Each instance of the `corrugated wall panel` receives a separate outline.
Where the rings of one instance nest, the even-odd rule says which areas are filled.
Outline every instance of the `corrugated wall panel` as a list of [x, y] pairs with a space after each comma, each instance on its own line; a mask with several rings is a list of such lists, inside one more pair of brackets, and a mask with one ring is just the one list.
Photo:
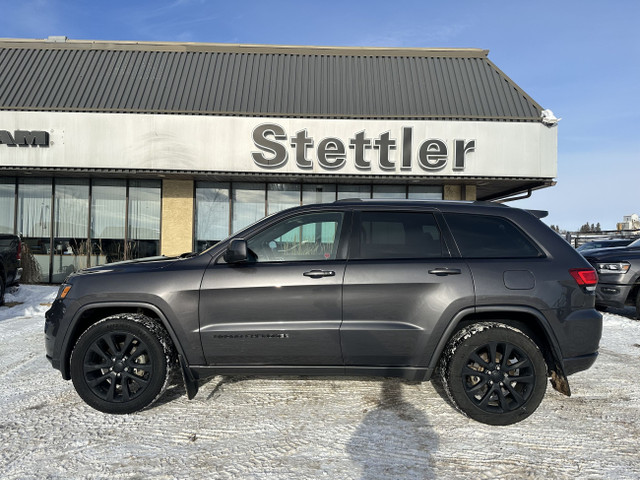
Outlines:
[[339, 55], [315, 54], [311, 47], [308, 53], [275, 53], [219, 51], [154, 51], [118, 49], [0, 48], [0, 109], [109, 111], [120, 112], [318, 116], [325, 117], [385, 117], [538, 120], [541, 108], [507, 78], [484, 56]]

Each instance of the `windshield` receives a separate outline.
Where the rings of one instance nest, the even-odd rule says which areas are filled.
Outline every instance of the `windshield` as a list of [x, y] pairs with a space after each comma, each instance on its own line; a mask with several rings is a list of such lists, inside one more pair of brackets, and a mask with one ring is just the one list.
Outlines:
[[640, 238], [639, 238], [635, 240], [628, 245], [629, 248], [640, 248]]

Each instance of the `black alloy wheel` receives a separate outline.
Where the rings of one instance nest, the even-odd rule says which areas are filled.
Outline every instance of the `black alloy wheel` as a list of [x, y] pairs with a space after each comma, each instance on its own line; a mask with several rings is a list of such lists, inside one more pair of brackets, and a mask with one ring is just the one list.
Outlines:
[[466, 328], [454, 336], [444, 353], [441, 365], [442, 381], [451, 400], [460, 410], [471, 418], [484, 423], [495, 425], [508, 425], [523, 420], [536, 410], [545, 394], [547, 379], [546, 365], [543, 355], [535, 343], [521, 331], [503, 324], [495, 323], [481, 323]]
[[164, 391], [170, 378], [175, 356], [171, 342], [165, 330], [154, 321], [142, 315], [122, 314], [106, 318], [88, 328], [77, 341], [71, 356], [71, 377], [78, 394], [93, 408], [106, 413], [125, 414], [140, 410], [152, 404]]

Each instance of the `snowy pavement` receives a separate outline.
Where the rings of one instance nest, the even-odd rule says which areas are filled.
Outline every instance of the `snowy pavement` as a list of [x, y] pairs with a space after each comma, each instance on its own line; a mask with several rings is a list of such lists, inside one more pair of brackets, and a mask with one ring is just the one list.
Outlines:
[[550, 388], [537, 412], [523, 422], [509, 427], [492, 427], [469, 420], [452, 409], [432, 383], [417, 384], [388, 379], [295, 377], [291, 378], [215, 377], [203, 384], [195, 400], [187, 401], [183, 387], [175, 386], [155, 406], [143, 412], [125, 416], [106, 415], [91, 409], [78, 398], [70, 381], [66, 383], [45, 359], [43, 341], [44, 313], [55, 295], [56, 287], [23, 286], [6, 300], [22, 304], [0, 308], [0, 453], [0, 479], [147, 479], [199, 478], [242, 479], [406, 479], [451, 478], [640, 479], [640, 322], [621, 315], [607, 313], [599, 358], [593, 368], [570, 377], [573, 396], [567, 399]]

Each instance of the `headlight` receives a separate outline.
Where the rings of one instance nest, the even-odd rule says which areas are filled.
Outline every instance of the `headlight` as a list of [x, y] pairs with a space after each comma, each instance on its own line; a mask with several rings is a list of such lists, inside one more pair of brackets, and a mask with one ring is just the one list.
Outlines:
[[615, 262], [611, 263], [597, 263], [597, 269], [598, 273], [605, 274], [623, 274], [627, 272], [630, 267], [630, 263], [626, 262]]

